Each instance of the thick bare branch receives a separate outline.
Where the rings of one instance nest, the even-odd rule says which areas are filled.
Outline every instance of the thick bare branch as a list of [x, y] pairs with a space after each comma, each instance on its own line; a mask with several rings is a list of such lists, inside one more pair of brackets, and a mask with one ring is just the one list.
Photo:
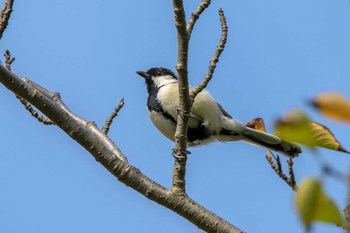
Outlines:
[[220, 40], [215, 52], [215, 53], [212, 58], [207, 72], [202, 82], [191, 92], [191, 96], [192, 100], [194, 100], [197, 94], [201, 92], [208, 84], [212, 78], [217, 64], [222, 53], [225, 47], [227, 40], [228, 27], [227, 26], [226, 18], [222, 9], [219, 9], [220, 20], [221, 24], [221, 30], [222, 32]]
[[226, 42], [227, 34], [227, 29], [226, 20], [222, 10], [219, 10], [223, 31], [223, 35], [216, 52], [212, 60], [211, 65], [210, 73], [208, 73], [209, 78], [205, 79], [201, 85], [195, 91], [194, 95], [190, 96], [188, 85], [188, 70], [187, 66], [188, 56], [188, 46], [191, 33], [198, 18], [209, 5], [211, 1], [209, 0], [203, 0], [198, 7], [192, 14], [192, 16], [186, 28], [185, 10], [184, 12], [183, 2], [179, 0], [173, 0], [173, 4], [175, 19], [175, 25], [177, 30], [178, 46], [178, 59], [176, 67], [179, 77], [179, 111], [175, 136], [176, 145], [174, 151], [175, 163], [173, 173], [173, 190], [181, 194], [185, 193], [186, 158], [187, 124], [189, 114], [193, 99], [208, 83], [213, 73], [217, 62]]
[[0, 65], [0, 82], [17, 95], [26, 100], [44, 114], [71, 137], [79, 143], [92, 154], [96, 155], [97, 152], [99, 155], [106, 153], [122, 161], [127, 161], [127, 160], [109, 138], [99, 130], [97, 128], [93, 123], [89, 123], [72, 113], [64, 104], [61, 100], [59, 93], [53, 93], [25, 78], [20, 77], [6, 70], [4, 66]]
[[192, 200], [186, 195], [178, 195], [171, 190], [168, 190], [147, 177], [138, 169], [128, 163], [126, 158], [123, 154], [106, 135], [99, 130], [94, 123], [88, 122], [71, 112], [68, 108], [62, 101], [59, 94], [51, 92], [27, 79], [19, 77], [7, 70], [4, 66], [0, 65], [0, 82], [11, 91], [25, 99], [51, 119], [54, 123], [86, 149], [91, 155], [124, 184], [132, 188], [151, 200], [156, 202], [172, 210], [207, 232], [243, 232]]
[[[175, 134], [175, 143], [176, 143], [174, 151], [175, 162], [173, 170], [173, 179], [171, 192], [178, 197], [183, 198], [187, 198], [185, 190], [185, 183], [186, 167], [187, 153], [186, 149], [187, 143], [187, 124], [192, 102], [189, 91], [188, 74], [188, 49], [190, 34], [191, 33], [196, 20], [195, 18], [191, 19], [194, 21], [189, 24], [189, 30], [187, 30], [186, 25], [185, 13], [182, 0], [173, 0], [173, 5], [175, 20], [175, 25], [177, 30], [178, 48], [178, 57], [176, 67], [178, 75], [179, 95], [179, 112], [177, 122], [177, 126]], [[241, 232], [241, 230], [230, 224], [228, 225], [221, 219], [212, 226], [210, 227], [218, 227], [215, 229], [205, 230], [209, 232]], [[210, 223], [203, 221], [197, 226], [203, 229], [214, 223], [213, 221], [208, 219]], [[201, 5], [197, 11], [198, 16], [206, 7], [201, 7]]]
[[0, 40], [2, 37], [4, 32], [8, 25], [9, 19], [11, 15], [12, 11], [12, 8], [14, 0], [5, 0], [5, 2], [0, 14]]
[[190, 19], [189, 20], [187, 26], [187, 30], [190, 37], [195, 24], [199, 18], [202, 13], [203, 13], [206, 8], [208, 8], [211, 2], [211, 0], [202, 0], [200, 4], [197, 8], [192, 14]]
[[220, 55], [224, 48], [227, 37], [227, 29], [226, 20], [223, 11], [219, 10], [221, 25], [222, 23], [222, 36], [213, 59], [212, 57], [211, 65], [206, 78], [194, 92], [190, 96], [188, 85], [188, 70], [187, 66], [188, 56], [188, 48], [190, 36], [194, 26], [198, 18], [209, 5], [211, 1], [203, 0], [196, 10], [193, 14], [186, 28], [185, 10], [184, 12], [183, 2], [179, 0], [173, 0], [173, 4], [175, 19], [175, 25], [177, 30], [178, 46], [178, 58], [176, 67], [179, 77], [179, 111], [175, 136], [176, 145], [174, 151], [175, 162], [173, 172], [172, 190], [182, 195], [185, 194], [186, 157], [187, 127], [188, 117], [190, 114], [190, 110], [195, 96], [207, 85], [211, 78], [217, 63]]
[[175, 162], [173, 172], [173, 177], [172, 188], [173, 192], [177, 193], [181, 195], [185, 194], [186, 157], [187, 157], [186, 151], [187, 143], [187, 124], [191, 106], [191, 102], [189, 93], [188, 72], [187, 63], [188, 65], [188, 54], [189, 34], [186, 28], [186, 23], [185, 12], [182, 0], [173, 0], [173, 5], [175, 21], [175, 25], [177, 30], [178, 48], [178, 57], [177, 61], [176, 68], [178, 74], [179, 96], [179, 112], [177, 120], [177, 126], [174, 138], [175, 138], [175, 147], [174, 152]]
[[111, 114], [106, 121], [102, 129], [102, 131], [104, 134], [108, 134], [111, 123], [112, 125], [113, 120], [118, 114], [121, 109], [124, 105], [124, 98], [122, 98], [119, 103], [115, 108]]

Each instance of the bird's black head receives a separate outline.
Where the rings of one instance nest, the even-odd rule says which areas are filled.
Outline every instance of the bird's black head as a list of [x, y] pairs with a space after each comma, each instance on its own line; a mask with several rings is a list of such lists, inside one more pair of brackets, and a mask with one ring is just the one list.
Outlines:
[[141, 71], [137, 71], [136, 73], [143, 77], [143, 78], [148, 79], [152, 77], [158, 77], [166, 75], [170, 75], [172, 77], [177, 80], [177, 78], [175, 74], [169, 69], [161, 67], [150, 68], [147, 72]]
[[170, 70], [166, 68], [160, 67], [156, 67], [158, 68], [152, 68], [147, 71], [148, 72], [141, 71], [137, 71], [136, 73], [145, 79], [148, 91], [149, 92], [154, 92], [158, 90], [161, 87], [170, 83], [177, 82], [177, 78], [175, 74]]
[[175, 74], [169, 69], [161, 67], [157, 68], [152, 68], [147, 71], [147, 73], [151, 75], [152, 76], [157, 77], [166, 75], [170, 75], [173, 78], [177, 80], [177, 78]]

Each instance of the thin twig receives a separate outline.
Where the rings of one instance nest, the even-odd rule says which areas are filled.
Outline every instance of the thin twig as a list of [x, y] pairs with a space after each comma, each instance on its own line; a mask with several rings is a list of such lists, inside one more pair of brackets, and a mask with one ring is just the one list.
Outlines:
[[22, 104], [25, 108], [25, 109], [29, 111], [30, 114], [40, 122], [46, 125], [54, 125], [54, 124], [50, 119], [45, 117], [41, 115], [35, 110], [33, 109], [31, 104], [27, 101], [21, 97], [17, 95], [15, 95], [16, 97]]
[[[283, 179], [286, 183], [288, 183], [287, 181], [288, 179], [286, 175], [285, 175], [281, 169], [281, 164], [277, 162], [279, 161], [277, 160], [276, 159], [276, 163], [275, 163], [272, 158], [268, 153], [266, 156], [267, 161], [268, 161], [272, 168], [278, 176]], [[277, 158], [279, 158], [278, 155]]]
[[202, 0], [202, 1], [195, 11], [192, 13], [191, 17], [188, 22], [187, 26], [187, 30], [190, 37], [191, 35], [191, 34], [193, 30], [195, 24], [199, 18], [202, 13], [203, 13], [206, 8], [208, 8], [211, 2], [211, 0]]
[[124, 97], [123, 97], [113, 111], [106, 121], [102, 129], [102, 131], [104, 134], [108, 134], [111, 123], [112, 125], [113, 120], [118, 114], [120, 110], [121, 110], [124, 105]]
[[288, 161], [289, 177], [283, 173], [281, 162], [278, 155], [277, 157], [274, 156], [276, 162], [274, 162], [272, 157], [270, 154], [271, 152], [265, 156], [267, 160], [271, 167], [279, 177], [283, 180], [284, 180], [295, 192], [297, 188], [294, 174], [293, 167], [293, 163], [292, 159], [289, 159]]
[[265, 156], [272, 169], [279, 175], [281, 171], [280, 171], [275, 163], [272, 158], [270, 154], [270, 153], [266, 154]]
[[276, 160], [277, 168], [279, 172], [283, 174], [283, 171], [280, 159], [280, 158], [277, 154]]
[[224, 16], [224, 12], [220, 7], [219, 11], [221, 26], [221, 30], [222, 32], [220, 40], [215, 52], [210, 62], [210, 64], [207, 72], [203, 80], [191, 93], [191, 99], [194, 100], [194, 99], [208, 84], [212, 78], [217, 64], [222, 53], [225, 47], [227, 41], [227, 37], [228, 29], [225, 14]]
[[294, 165], [292, 157], [291, 159], [290, 157], [287, 161], [288, 165], [289, 175], [289, 183], [293, 190], [296, 191], [297, 189], [297, 188], [294, 172], [293, 165]]
[[14, 0], [5, 0], [5, 2], [0, 14], [0, 40], [2, 37], [4, 32], [8, 25], [9, 19], [11, 15], [12, 11], [12, 8]]
[[[30, 114], [40, 122], [46, 125], [53, 125], [54, 123], [49, 119], [45, 117], [40, 115], [37, 111], [33, 109], [32, 105], [27, 101], [18, 95], [15, 94], [16, 97], [25, 108], [25, 109], [29, 111]], [[6, 50], [4, 56], [6, 60], [5, 59], [6, 69], [10, 71], [11, 71], [11, 65], [15, 60], [15, 58], [12, 58], [9, 50]]]
[[15, 60], [15, 59], [13, 56], [12, 58], [9, 50], [6, 50], [4, 55], [5, 59], [6, 68], [10, 71], [11, 71], [11, 65]]

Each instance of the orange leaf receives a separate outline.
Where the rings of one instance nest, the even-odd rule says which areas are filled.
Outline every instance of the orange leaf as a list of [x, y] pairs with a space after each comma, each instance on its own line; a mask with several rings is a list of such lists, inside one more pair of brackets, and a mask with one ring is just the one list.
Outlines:
[[313, 106], [319, 110], [322, 114], [331, 119], [347, 123], [350, 123], [350, 102], [342, 95], [338, 93], [333, 92], [329, 93], [325, 93], [321, 94], [318, 96], [311, 102]]
[[263, 132], [267, 132], [265, 127], [264, 120], [261, 118], [256, 118], [252, 120], [246, 124], [246, 126], [252, 128]]

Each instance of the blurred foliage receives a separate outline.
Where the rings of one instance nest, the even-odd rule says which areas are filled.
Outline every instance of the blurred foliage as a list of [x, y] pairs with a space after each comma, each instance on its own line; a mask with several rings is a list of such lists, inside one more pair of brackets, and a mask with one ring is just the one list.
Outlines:
[[295, 202], [296, 208], [302, 221], [307, 229], [311, 228], [312, 223], [317, 221], [322, 222], [332, 223], [338, 226], [345, 227], [345, 223], [344, 219], [335, 203], [325, 194], [322, 188], [322, 182], [319, 180], [311, 178], [305, 178], [301, 183], [300, 187], [299, 187], [295, 196]]
[[275, 127], [276, 131], [274, 133], [275, 135], [287, 140], [303, 144], [307, 146], [312, 149], [315, 149], [315, 147], [320, 147], [342, 152], [349, 153], [344, 148], [339, 142], [331, 131], [325, 126], [319, 123], [310, 120], [308, 116], [304, 112], [298, 111], [293, 111], [286, 114], [286, 116], [279, 120], [275, 123]]
[[313, 106], [317, 109], [325, 116], [330, 119], [336, 120], [341, 122], [350, 123], [350, 102], [342, 95], [338, 93], [332, 92], [328, 93], [323, 93], [319, 95], [311, 101], [312, 106]]

